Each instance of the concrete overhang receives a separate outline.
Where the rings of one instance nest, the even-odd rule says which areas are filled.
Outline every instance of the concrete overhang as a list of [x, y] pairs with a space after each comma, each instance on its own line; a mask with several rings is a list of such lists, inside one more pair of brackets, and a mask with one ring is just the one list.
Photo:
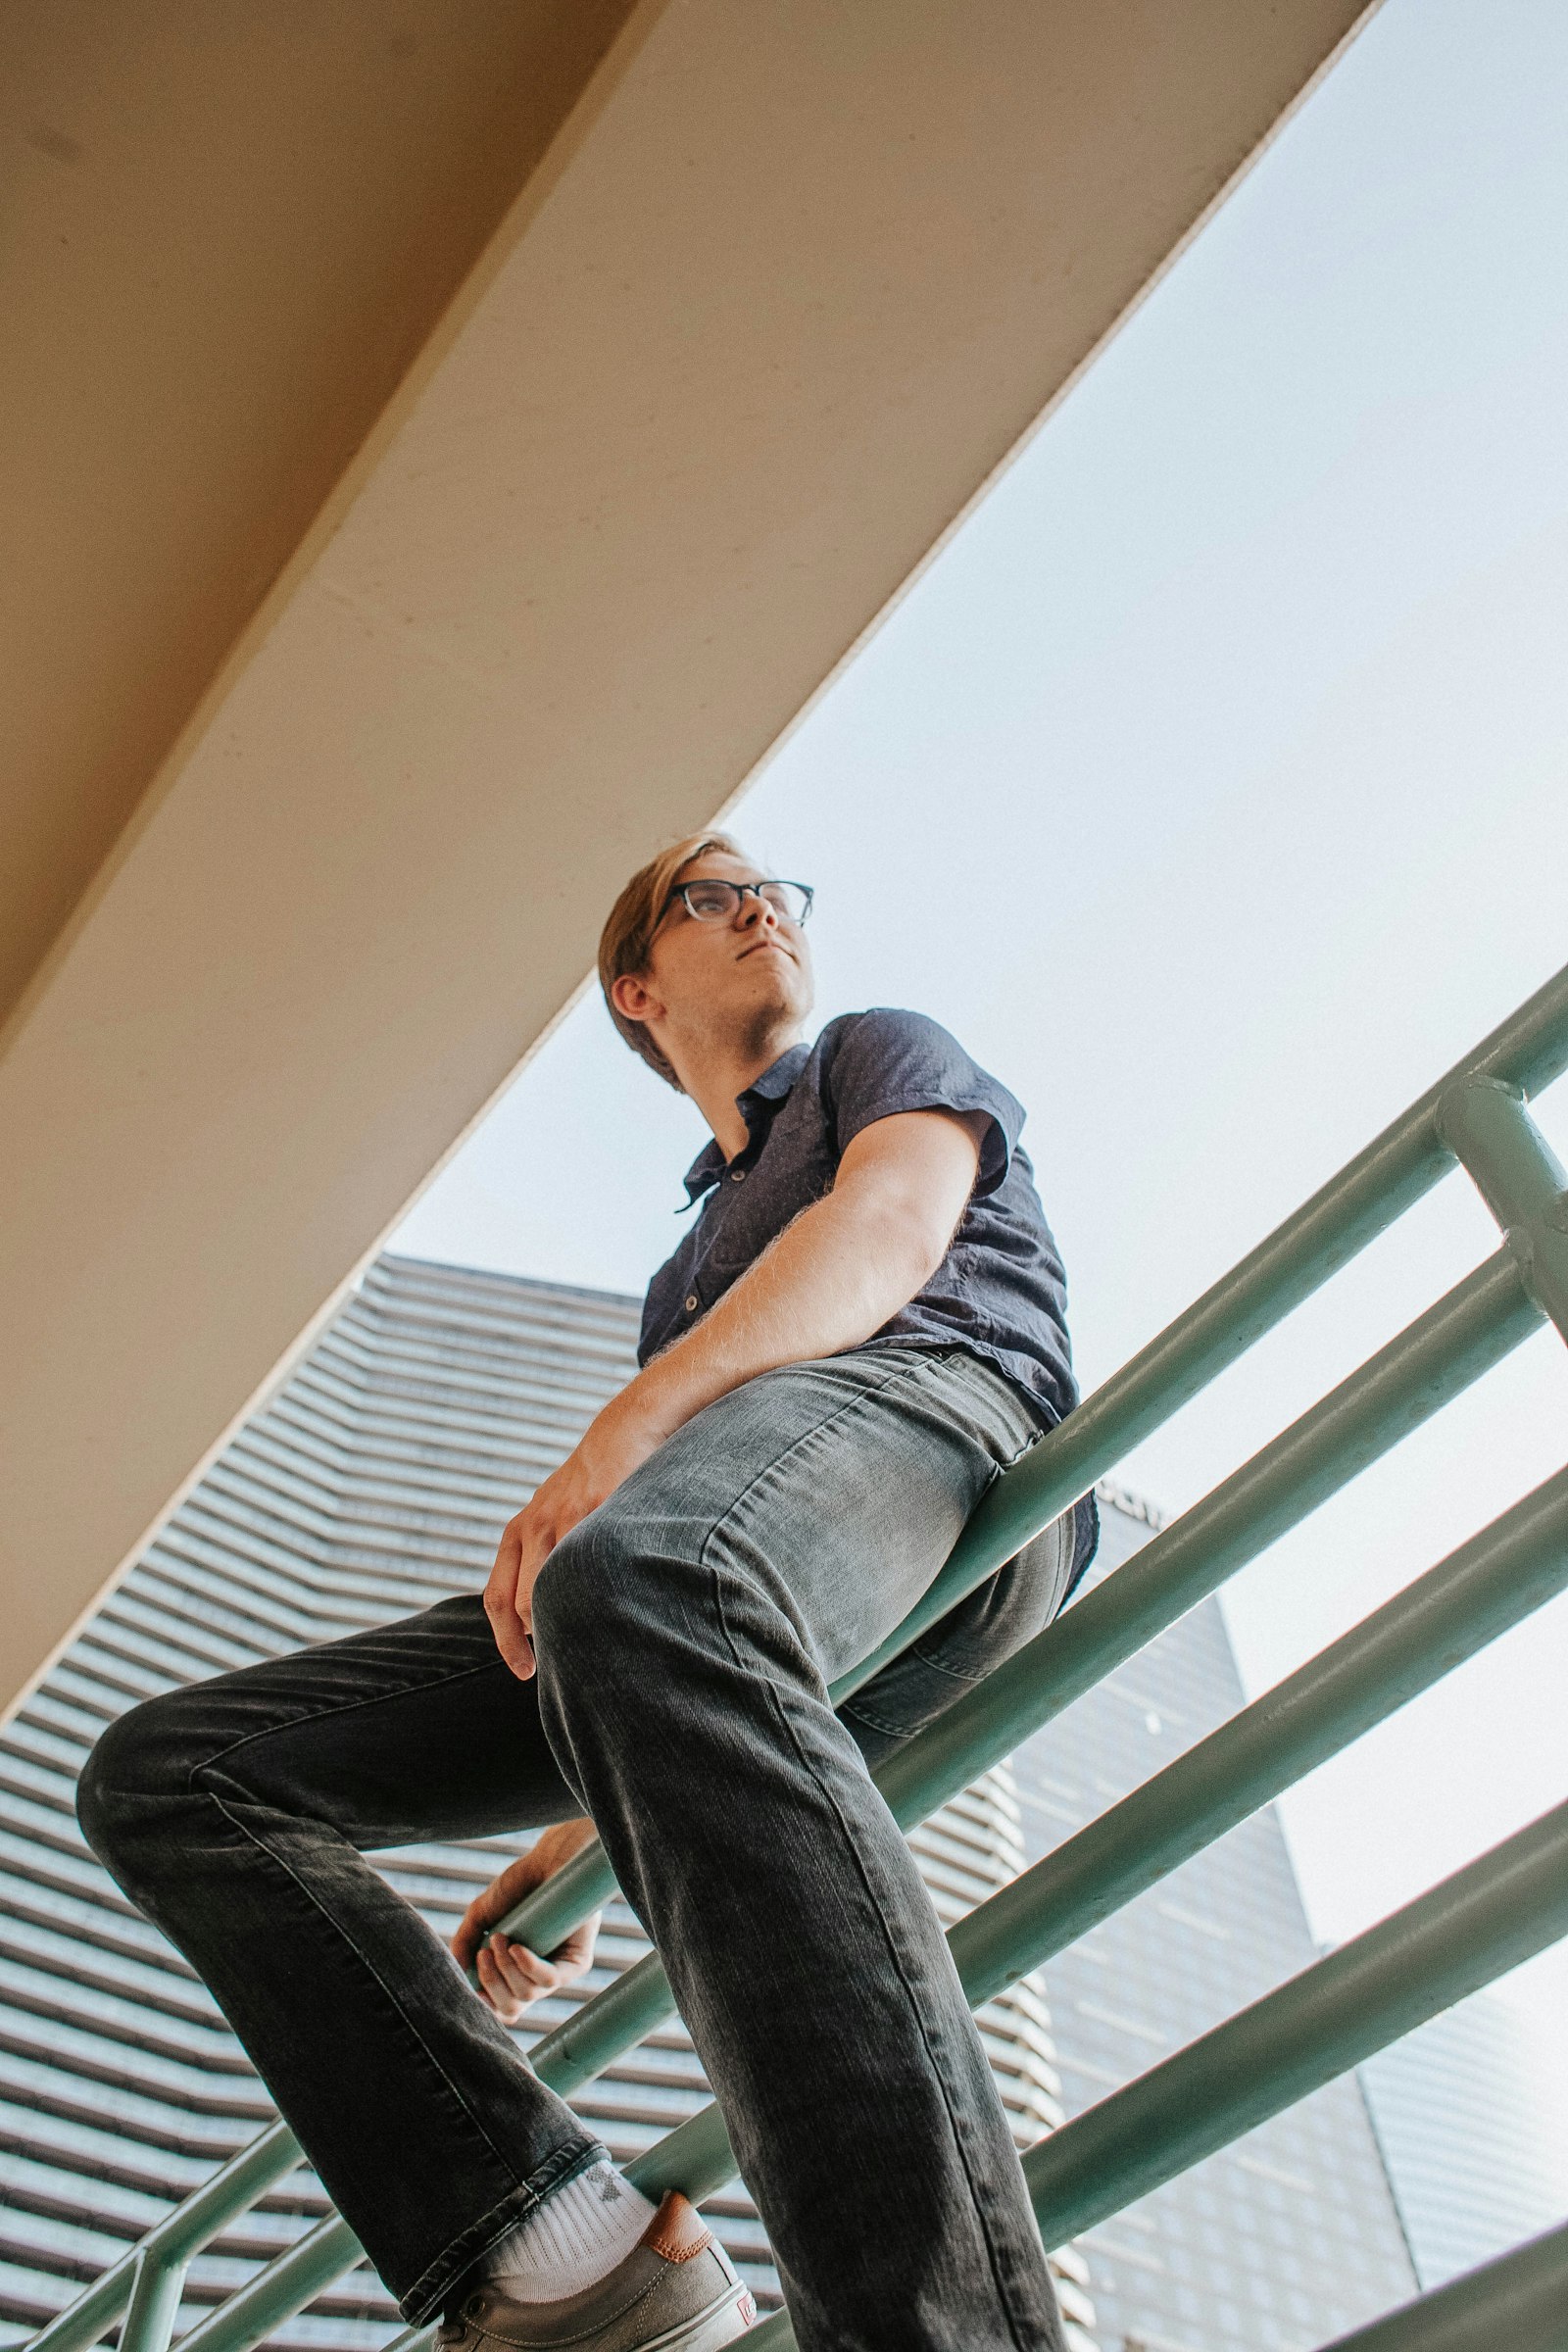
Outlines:
[[578, 987], [612, 888], [659, 841], [711, 818], [1192, 232], [1356, 24], [1362, 0], [225, 0], [224, 6], [70, 1], [6, 19], [8, 244], [0, 284], [14, 377], [0, 409], [10, 521], [1, 650], [12, 742], [0, 907], [0, 1446], [6, 1697], [30, 1677], [203, 1463]]

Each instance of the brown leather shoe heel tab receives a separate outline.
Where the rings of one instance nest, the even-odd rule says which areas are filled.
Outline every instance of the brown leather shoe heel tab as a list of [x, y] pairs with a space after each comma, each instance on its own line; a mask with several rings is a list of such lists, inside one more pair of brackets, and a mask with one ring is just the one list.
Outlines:
[[690, 2260], [707, 2249], [712, 2242], [711, 2233], [692, 2205], [681, 2193], [673, 2190], [666, 2193], [652, 2223], [642, 2238], [642, 2244], [667, 2262], [678, 2264]]

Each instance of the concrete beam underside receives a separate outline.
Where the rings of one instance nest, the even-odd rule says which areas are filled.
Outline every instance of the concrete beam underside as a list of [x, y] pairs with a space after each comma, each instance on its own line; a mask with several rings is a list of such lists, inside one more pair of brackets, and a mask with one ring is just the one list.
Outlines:
[[949, 0], [645, 2], [630, 18], [428, 344], [216, 675], [22, 1003], [0, 1059], [1, 1578], [8, 1632], [0, 1701], [26, 1684], [325, 1311], [427, 1176], [574, 996], [613, 887], [656, 844], [716, 813], [1165, 264], [1356, 24], [1360, 0], [1004, 1], [980, 13]]

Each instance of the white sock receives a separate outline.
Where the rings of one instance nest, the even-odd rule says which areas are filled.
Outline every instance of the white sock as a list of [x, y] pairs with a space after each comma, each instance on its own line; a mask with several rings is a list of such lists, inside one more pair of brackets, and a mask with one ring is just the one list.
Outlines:
[[651, 2224], [658, 2209], [607, 2162], [602, 2160], [548, 2194], [539, 2207], [494, 2247], [485, 2263], [485, 2276], [517, 2301], [550, 2302], [578, 2292], [596, 2283], [629, 2253]]

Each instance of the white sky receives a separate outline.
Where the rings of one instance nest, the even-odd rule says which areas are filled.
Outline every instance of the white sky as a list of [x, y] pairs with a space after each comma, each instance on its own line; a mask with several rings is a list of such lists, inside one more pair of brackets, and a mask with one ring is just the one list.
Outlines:
[[[1568, 13], [1557, 0], [1391, 0], [1350, 54], [849, 669], [766, 765], [730, 820], [773, 870], [815, 883], [819, 1018], [876, 1002], [915, 1005], [945, 1021], [1030, 1107], [1026, 1138], [1072, 1278], [1076, 1351], [1086, 1389], [1102, 1380], [1568, 957]], [[641, 1069], [585, 997], [393, 1238], [407, 1251], [635, 1292], [678, 1238], [679, 1176], [704, 1136], [693, 1111]], [[1293, 1793], [1282, 1808], [1316, 1929], [1348, 1936], [1556, 1801], [1568, 1788], [1568, 1602], [1559, 1601]], [[1230, 1585], [1225, 1606], [1249, 1690], [1260, 1690], [1568, 1458], [1568, 1356], [1548, 1333]], [[1171, 1510], [1194, 1499], [1495, 1246], [1491, 1221], [1456, 1177], [1118, 1473]], [[1568, 1953], [1519, 1971], [1505, 1988], [1568, 2086]], [[1568, 1158], [1568, 1080], [1537, 1105], [1542, 1124]]]

